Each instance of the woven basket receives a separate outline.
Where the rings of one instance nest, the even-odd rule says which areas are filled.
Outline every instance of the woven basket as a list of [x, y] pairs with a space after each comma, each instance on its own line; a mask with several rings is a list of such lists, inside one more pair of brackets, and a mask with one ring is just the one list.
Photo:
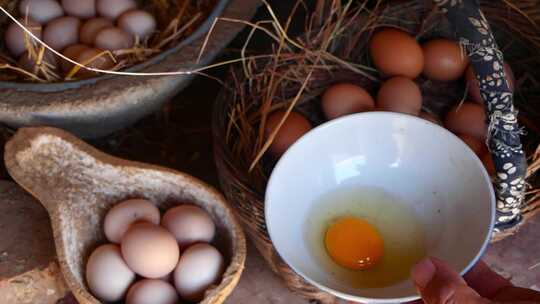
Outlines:
[[[265, 154], [253, 171], [249, 169], [255, 155], [243, 153], [237, 142], [253, 139], [240, 138], [237, 130], [246, 125], [255, 126], [259, 124], [258, 118], [240, 121], [235, 114], [241, 102], [252, 109], [261, 108], [261, 100], [268, 97], [261, 92], [270, 77], [260, 77], [258, 82], [245, 78], [246, 66], [233, 70], [229, 86], [236, 89], [224, 89], [215, 107], [213, 124], [215, 157], [222, 188], [227, 198], [234, 206], [244, 225], [246, 233], [254, 243], [273, 271], [283, 278], [289, 288], [309, 299], [314, 299], [324, 303], [335, 303], [337, 299], [307, 283], [283, 262], [274, 248], [267, 232], [264, 214], [264, 193], [267, 181], [276, 160]], [[520, 123], [528, 129], [528, 136], [524, 137], [524, 148], [529, 155], [528, 182], [533, 186], [539, 186], [539, 181], [532, 176], [540, 166], [540, 161], [532, 159], [539, 142], [540, 128], [533, 123], [539, 119], [540, 105], [539, 101], [540, 85], [534, 78], [540, 66], [540, 59], [537, 55], [540, 49], [540, 27], [531, 26], [535, 19], [540, 23], [540, 1], [509, 1], [509, 5], [485, 0], [481, 2], [483, 11], [489, 21], [498, 43], [505, 54], [505, 59], [513, 68], [518, 80], [518, 88], [514, 103], [520, 112]], [[431, 1], [410, 1], [383, 1], [377, 9], [377, 13], [387, 17], [378, 19], [374, 29], [379, 26], [398, 26], [418, 35], [421, 41], [435, 37], [447, 37], [455, 39], [449, 23], [442, 13], [436, 13]], [[297, 102], [294, 110], [303, 114], [316, 126], [325, 121], [320, 109], [318, 96], [331, 84], [342, 82], [356, 83], [372, 93], [380, 86], [377, 82], [347, 68], [333, 67], [326, 70], [322, 69], [314, 71], [307, 83], [305, 91]], [[455, 104], [463, 98], [464, 84], [459, 83], [441, 84], [420, 78], [417, 82], [421, 88], [424, 100], [423, 109], [441, 117]], [[347, 48], [345, 60], [368, 64], [367, 45], [372, 31], [363, 31], [349, 39], [336, 39], [330, 49], [334, 55], [341, 58]], [[298, 92], [303, 83], [289, 82], [277, 89], [273, 100], [278, 100], [271, 109], [286, 108]], [[523, 223], [539, 210], [540, 200], [532, 194], [526, 198], [528, 204], [522, 208]], [[499, 240], [515, 232], [518, 228], [514, 227], [494, 234], [493, 241]], [[350, 26], [360, 30], [368, 21], [367, 15]], [[251, 64], [249, 68], [257, 72], [257, 64]], [[514, 20], [510, 25], [507, 20]]]

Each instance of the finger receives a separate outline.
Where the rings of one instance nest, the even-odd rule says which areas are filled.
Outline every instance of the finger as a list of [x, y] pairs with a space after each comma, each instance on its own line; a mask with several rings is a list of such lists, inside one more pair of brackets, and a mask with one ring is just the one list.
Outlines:
[[420, 294], [425, 303], [430, 304], [465, 303], [475, 304], [476, 303], [488, 303], [483, 299], [472, 289], [468, 286], [463, 278], [459, 274], [449, 267], [443, 262], [435, 258], [429, 258], [422, 261], [413, 267], [411, 275], [414, 283], [415, 283]]
[[480, 296], [491, 299], [503, 288], [513, 286], [510, 282], [490, 269], [483, 261], [479, 261], [474, 267], [465, 274], [464, 278], [468, 285], [476, 291]]

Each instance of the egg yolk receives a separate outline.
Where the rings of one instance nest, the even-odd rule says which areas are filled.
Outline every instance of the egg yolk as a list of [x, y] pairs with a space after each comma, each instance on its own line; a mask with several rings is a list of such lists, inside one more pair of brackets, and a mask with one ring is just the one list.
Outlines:
[[366, 221], [355, 217], [344, 217], [339, 219], [328, 228], [325, 237], [325, 246], [328, 253], [333, 260], [341, 266], [353, 270], [364, 270], [373, 267], [381, 258], [383, 254], [383, 240], [377, 230], [370, 224]]

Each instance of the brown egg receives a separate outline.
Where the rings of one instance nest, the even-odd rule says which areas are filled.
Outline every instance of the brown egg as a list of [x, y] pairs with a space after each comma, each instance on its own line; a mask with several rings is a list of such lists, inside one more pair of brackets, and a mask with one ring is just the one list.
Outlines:
[[83, 23], [80, 29], [80, 41], [88, 45], [93, 45], [96, 37], [99, 32], [105, 28], [114, 27], [113, 22], [108, 19], [101, 17], [97, 17], [99, 18], [94, 18], [90, 19]]
[[58, 2], [54, 0], [24, 0], [19, 3], [19, 9], [20, 15], [24, 17], [28, 17], [37, 22], [43, 24], [47, 23], [56, 18], [63, 16], [64, 13], [62, 8]]
[[145, 11], [141, 10], [131, 10], [121, 15], [118, 20], [118, 26], [128, 33], [135, 37], [138, 37], [139, 41], [143, 41], [151, 35], [156, 29], [156, 21], [153, 15]]
[[488, 151], [484, 153], [480, 158], [486, 170], [490, 176], [494, 176], [496, 173], [496, 169], [490, 152]]
[[[81, 53], [77, 58], [76, 61], [88, 67], [93, 68], [104, 70], [108, 70], [114, 66], [114, 62], [109, 55], [103, 53], [103, 50], [93, 48], [89, 48]], [[92, 76], [96, 74], [95, 72], [82, 68], [75, 74], [79, 77], [83, 77]]]
[[45, 27], [43, 35], [43, 41], [55, 50], [60, 51], [69, 46], [78, 43], [79, 39], [79, 30], [81, 23], [79, 19], [75, 17], [68, 16], [66, 17], [61, 17], [52, 21]]
[[61, 2], [64, 9], [68, 15], [74, 16], [82, 19], [93, 18], [96, 14], [96, 0], [62, 0]]
[[113, 243], [120, 243], [123, 236], [132, 224], [138, 221], [145, 221], [159, 226], [160, 220], [160, 210], [151, 202], [144, 199], [131, 199], [119, 203], [109, 210], [105, 217], [104, 224], [104, 233], [108, 240]]
[[98, 48], [112, 51], [116, 50], [133, 48], [134, 42], [133, 37], [122, 29], [115, 27], [110, 27], [100, 30], [95, 38], [94, 44]]
[[[39, 43], [32, 38], [16, 23], [11, 23], [8, 27], [5, 34], [5, 42], [7, 47], [11, 54], [17, 57], [19, 56], [27, 50], [26, 41], [33, 41], [36, 46]], [[30, 19], [26, 20], [22, 19], [17, 20], [20, 22], [38, 38], [41, 39], [42, 37], [42, 26], [38, 23]]]
[[424, 61], [422, 49], [415, 38], [405, 32], [395, 29], [385, 29], [375, 33], [371, 39], [369, 46], [369, 51], [374, 65], [386, 76], [404, 76], [410, 78], [416, 78], [422, 72]]
[[486, 115], [483, 107], [477, 103], [465, 102], [463, 104], [454, 106], [448, 113], [445, 119], [445, 124], [446, 128], [455, 133], [471, 135], [482, 141], [486, 139], [487, 132]]
[[354, 113], [369, 111], [373, 110], [375, 106], [373, 99], [367, 91], [360, 87], [353, 84], [345, 83], [341, 83], [330, 86], [324, 93], [322, 97], [321, 103], [323, 111], [328, 119], [334, 119], [338, 117]]
[[[269, 150], [273, 155], [280, 156], [293, 144], [306, 133], [311, 130], [311, 125], [307, 119], [303, 115], [293, 112], [291, 112], [286, 119], [274, 138], [273, 142], [270, 147]], [[276, 111], [268, 116], [265, 128], [265, 138], [269, 138], [276, 128], [285, 114], [285, 111]]]
[[18, 61], [18, 65], [22, 68], [34, 74], [38, 74], [39, 76], [43, 76], [44, 65], [47, 65], [47, 69], [51, 71], [57, 71], [58, 65], [57, 56], [49, 50], [45, 49], [42, 59], [37, 58], [38, 54], [34, 57], [27, 52], [23, 53]]
[[[474, 101], [480, 104], [484, 104], [483, 98], [481, 96], [479, 85], [475, 75], [473, 66], [470, 64], [466, 71], [465, 75], [468, 92], [469, 97]], [[508, 65], [505, 61], [504, 65], [504, 69], [506, 77], [510, 90], [513, 92], [515, 88], [515, 78], [512, 70], [509, 64]]]
[[484, 142], [473, 136], [466, 134], [458, 134], [457, 136], [466, 144], [467, 144], [474, 153], [480, 157], [482, 155], [487, 151], [487, 148]]
[[173, 286], [165, 281], [153, 279], [144, 279], [132, 285], [127, 294], [126, 300], [126, 304], [177, 304], [179, 300], [178, 294]]
[[96, 4], [97, 12], [102, 16], [108, 18], [112, 20], [116, 19], [122, 14], [129, 10], [137, 8], [136, 2], [132, 0], [113, 0], [115, 1], [107, 0], [97, 0]]
[[[88, 49], [89, 49], [89, 47], [83, 44], [76, 44], [68, 47], [62, 52], [63, 55], [75, 61], [76, 61], [79, 55], [84, 51]], [[60, 59], [61, 63], [61, 67], [64, 72], [70, 72], [74, 65], [66, 60], [62, 59]]]
[[124, 235], [121, 241], [121, 247], [122, 255], [129, 268], [138, 274], [146, 278], [156, 279], [165, 276], [175, 269], [180, 257], [180, 250], [174, 236], [163, 227], [144, 222], [140, 222], [132, 225]]
[[423, 74], [430, 79], [440, 81], [455, 81], [462, 77], [468, 64], [468, 57], [457, 42], [446, 39], [434, 39], [423, 44], [424, 64]]
[[422, 94], [415, 82], [408, 78], [402, 77], [393, 77], [383, 83], [377, 95], [377, 104], [382, 110], [417, 115], [419, 114], [422, 106]]
[[434, 114], [429, 112], [423, 111], [421, 111], [419, 115], [420, 118], [424, 119], [441, 126], [443, 125], [441, 120]]

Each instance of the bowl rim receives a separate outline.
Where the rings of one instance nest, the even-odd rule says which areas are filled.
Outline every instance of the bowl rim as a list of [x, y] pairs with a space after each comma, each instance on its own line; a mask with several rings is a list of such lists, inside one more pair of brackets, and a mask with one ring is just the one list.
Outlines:
[[[267, 199], [275, 182], [276, 184], [274, 173], [282, 166], [283, 161], [293, 148], [300, 146], [309, 138], [317, 136], [323, 133], [325, 129], [335, 128], [339, 125], [345, 125], [359, 119], [363, 119], [366, 117], [382, 117], [386, 119], [399, 118], [404, 118], [409, 120], [426, 122], [428, 126], [434, 128], [451, 140], [459, 142], [468, 152], [480, 167], [484, 180], [488, 185], [492, 185], [491, 179], [478, 156], [461, 140], [453, 133], [441, 126], [430, 121], [412, 115], [394, 112], [378, 111], [373, 111], [369, 112], [357, 113], [340, 117], [326, 122], [314, 128], [299, 139], [284, 153], [276, 164], [269, 179], [266, 187], [264, 199], [265, 221], [270, 239], [273, 240], [274, 230], [270, 220], [270, 209]], [[396, 298], [372, 298], [353, 295], [342, 292], [326, 286], [317, 282], [309, 277], [293, 265], [290, 264], [281, 254], [279, 249], [274, 245], [276, 251], [284, 262], [296, 273], [312, 285], [324, 291], [346, 300], [350, 301], [368, 303], [391, 304], [414, 301], [420, 299], [420, 295], [413, 295]], [[496, 199], [493, 186], [488, 188], [490, 199], [490, 222], [483, 241], [482, 245], [474, 257], [459, 273], [462, 276], [468, 272], [482, 257], [489, 243], [494, 228], [496, 213]]]

